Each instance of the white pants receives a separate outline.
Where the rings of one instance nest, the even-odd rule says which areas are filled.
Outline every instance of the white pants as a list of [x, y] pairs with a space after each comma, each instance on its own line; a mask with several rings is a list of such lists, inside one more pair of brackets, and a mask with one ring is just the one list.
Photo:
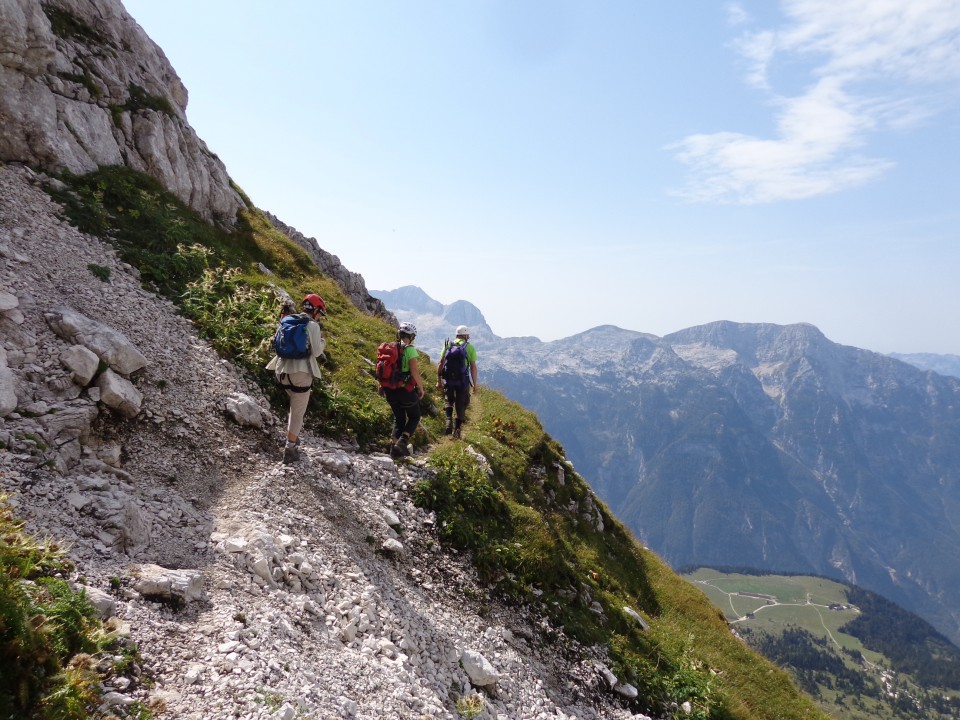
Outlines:
[[[290, 401], [287, 430], [288, 436], [299, 437], [304, 425], [304, 418], [311, 392], [310, 391], [298, 392], [287, 390], [287, 394]], [[308, 387], [312, 385], [313, 375], [309, 372], [295, 372], [286, 374], [283, 384], [291, 384], [298, 387]]]

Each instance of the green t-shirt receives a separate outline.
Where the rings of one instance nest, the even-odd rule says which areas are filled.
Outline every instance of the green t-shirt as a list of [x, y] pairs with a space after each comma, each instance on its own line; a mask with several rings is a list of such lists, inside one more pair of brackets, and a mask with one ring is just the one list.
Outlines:
[[408, 345], [402, 348], [401, 357], [401, 372], [405, 375], [409, 374], [410, 371], [409, 366], [409, 362], [411, 359], [416, 360], [419, 358], [419, 351], [414, 345]]

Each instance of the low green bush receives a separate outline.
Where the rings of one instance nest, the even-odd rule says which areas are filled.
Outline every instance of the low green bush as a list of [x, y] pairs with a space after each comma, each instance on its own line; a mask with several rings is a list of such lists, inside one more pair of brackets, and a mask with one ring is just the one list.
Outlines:
[[55, 544], [38, 542], [25, 533], [22, 521], [18, 520], [4, 497], [0, 496], [0, 669], [0, 718], [24, 717], [39, 720], [78, 720], [89, 717], [98, 704], [100, 678], [94, 670], [90, 657], [107, 647], [111, 640], [104, 632], [93, 608], [83, 593], [73, 591], [64, 578], [72, 569], [60, 549]]

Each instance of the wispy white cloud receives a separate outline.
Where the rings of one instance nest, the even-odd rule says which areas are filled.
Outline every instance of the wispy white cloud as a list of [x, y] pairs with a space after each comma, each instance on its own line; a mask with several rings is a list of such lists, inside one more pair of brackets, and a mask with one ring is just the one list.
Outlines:
[[[679, 159], [691, 168], [690, 182], [680, 194], [692, 200], [707, 202], [761, 203], [806, 198], [839, 191], [875, 180], [893, 165], [893, 161], [862, 155], [870, 133], [913, 127], [936, 113], [946, 91], [954, 100], [960, 93], [960, 0], [782, 0], [781, 7], [786, 20], [781, 27], [747, 32], [735, 44], [749, 65], [746, 81], [770, 93], [778, 132], [769, 140], [730, 131], [688, 136], [672, 147]], [[810, 67], [806, 89], [800, 95], [784, 97], [775, 95], [771, 69], [779, 59], [809, 61]], [[742, 5], [729, 5], [728, 16], [738, 24], [748, 20]]]
[[726, 9], [728, 21], [731, 25], [736, 26], [742, 25], [748, 23], [750, 19], [750, 16], [739, 2], [732, 2], [727, 5]]

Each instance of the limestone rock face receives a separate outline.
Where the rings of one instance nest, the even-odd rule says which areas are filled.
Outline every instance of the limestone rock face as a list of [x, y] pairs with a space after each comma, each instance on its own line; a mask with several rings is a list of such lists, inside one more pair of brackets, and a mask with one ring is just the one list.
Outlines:
[[205, 218], [229, 226], [244, 202], [231, 185], [225, 168], [186, 121], [187, 91], [166, 56], [116, 0], [0, 0], [0, 149], [0, 161], [20, 162], [49, 171], [91, 172], [101, 165], [125, 165], [151, 175]]

